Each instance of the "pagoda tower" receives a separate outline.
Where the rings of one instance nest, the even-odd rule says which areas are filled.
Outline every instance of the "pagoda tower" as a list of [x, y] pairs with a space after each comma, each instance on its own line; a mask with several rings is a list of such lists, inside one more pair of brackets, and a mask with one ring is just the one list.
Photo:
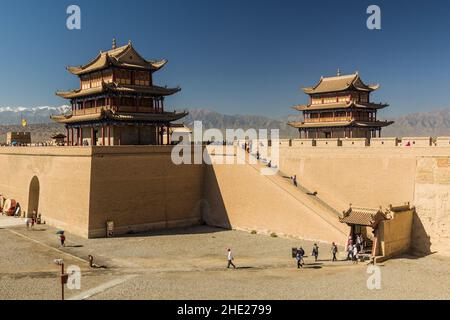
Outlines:
[[[170, 88], [153, 85], [153, 74], [166, 66], [167, 60], [153, 61], [144, 59], [134, 48], [131, 42], [124, 46], [117, 47], [114, 38], [112, 49], [108, 51], [99, 53], [97, 57], [87, 64], [82, 66], [66, 68], [70, 73], [79, 77], [80, 81], [80, 88], [72, 91], [55, 93], [61, 97], [70, 100], [71, 112], [64, 115], [52, 116], [53, 120], [66, 126], [67, 134], [67, 145], [71, 146], [90, 145], [112, 146], [117, 145], [160, 145], [164, 143], [170, 144], [170, 123], [179, 120], [186, 116], [188, 112], [166, 112], [164, 105], [165, 97], [172, 95], [180, 91], [180, 88]], [[168, 135], [164, 140], [164, 133]]]
[[306, 105], [299, 105], [294, 107], [295, 110], [303, 112], [304, 122], [290, 122], [289, 125], [299, 130], [301, 138], [368, 138], [381, 137], [381, 129], [394, 123], [391, 121], [381, 121], [377, 120], [377, 114], [379, 110], [386, 108], [389, 104], [377, 103], [372, 103], [370, 97], [371, 93], [378, 89], [380, 85], [366, 85], [361, 79], [358, 73], [347, 75], [341, 75], [338, 70], [338, 75], [333, 77], [322, 77], [317, 85], [303, 89], [304, 92], [309, 95], [309, 103]]

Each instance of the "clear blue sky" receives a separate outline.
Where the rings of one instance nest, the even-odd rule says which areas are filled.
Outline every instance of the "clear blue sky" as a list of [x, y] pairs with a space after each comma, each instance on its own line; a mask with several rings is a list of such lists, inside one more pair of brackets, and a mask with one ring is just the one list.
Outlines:
[[[306, 101], [306, 96], [300, 91], [300, 87], [315, 84], [322, 75], [334, 75], [338, 66], [344, 74], [358, 70], [367, 83], [381, 83], [381, 88], [373, 98], [378, 101], [388, 102], [392, 105], [386, 116], [450, 107], [450, 3], [446, 1], [380, 1], [350, 0], [346, 1], [254, 0], [165, 0], [154, 1], [76, 0], [71, 1], [59, 0], [0, 2], [0, 106], [56, 106], [66, 103], [53, 94], [58, 89], [71, 89], [79, 86], [77, 79], [65, 71], [66, 66], [86, 63], [101, 50], [109, 49], [114, 35], [121, 45], [131, 39], [138, 50], [148, 59], [168, 58], [169, 64], [155, 76], [157, 84], [182, 87], [183, 91], [168, 100], [168, 105], [177, 108], [206, 108], [229, 114], [235, 113], [280, 116], [294, 113], [289, 106]], [[66, 7], [71, 4], [78, 4], [82, 11], [82, 31], [69, 31], [66, 27]], [[366, 10], [369, 4], [378, 4], [382, 11], [382, 31], [371, 31], [366, 28]]]

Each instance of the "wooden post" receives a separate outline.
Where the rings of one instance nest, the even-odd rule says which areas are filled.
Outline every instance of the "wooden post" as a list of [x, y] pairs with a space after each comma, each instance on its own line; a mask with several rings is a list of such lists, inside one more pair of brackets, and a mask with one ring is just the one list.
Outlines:
[[67, 132], [66, 141], [68, 147], [70, 144], [69, 132], [69, 128], [67, 126], [66, 128], [66, 134]]
[[105, 138], [105, 128], [103, 123], [102, 126], [101, 130], [102, 140], [102, 145], [105, 146], [106, 139]]
[[83, 146], [83, 128], [81, 127], [79, 128], [80, 132], [80, 141], [79, 145], [82, 146]]
[[108, 125], [108, 146], [111, 146], [111, 125]]
[[170, 125], [171, 124], [167, 125], [167, 145], [170, 145]]
[[74, 130], [72, 126], [71, 131], [71, 146], [75, 145], [74, 144]]
[[96, 144], [95, 131], [93, 125], [91, 128], [91, 146], [97, 145]]

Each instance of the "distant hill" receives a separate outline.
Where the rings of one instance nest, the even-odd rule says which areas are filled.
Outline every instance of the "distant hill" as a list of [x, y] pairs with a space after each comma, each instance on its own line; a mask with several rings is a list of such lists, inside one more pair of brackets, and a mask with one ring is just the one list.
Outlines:
[[444, 109], [421, 113], [416, 113], [404, 115], [393, 119], [396, 123], [382, 130], [382, 136], [395, 136], [399, 137], [414, 136], [450, 136], [450, 109]]
[[[255, 115], [227, 115], [204, 109], [190, 109], [190, 114], [181, 121], [188, 126], [192, 127], [195, 121], [203, 121], [203, 129], [218, 128], [224, 132], [226, 128], [233, 129], [240, 128], [246, 130], [250, 128], [261, 129], [280, 129], [280, 138], [298, 138], [298, 131], [287, 125], [287, 121], [297, 121], [301, 120], [301, 116], [288, 116], [284, 118], [278, 119]], [[26, 118], [29, 124], [27, 130], [32, 132], [33, 142], [38, 142], [47, 141], [53, 133], [65, 132], [64, 127], [51, 122], [50, 115], [64, 113], [69, 110], [67, 106], [59, 107], [41, 107], [29, 109], [21, 108], [0, 108], [0, 143], [5, 141], [6, 132], [11, 131], [23, 131], [23, 128], [19, 125], [22, 118]], [[395, 124], [383, 130], [383, 136], [450, 136], [450, 109], [443, 109], [428, 112], [411, 114], [389, 119], [395, 121]]]

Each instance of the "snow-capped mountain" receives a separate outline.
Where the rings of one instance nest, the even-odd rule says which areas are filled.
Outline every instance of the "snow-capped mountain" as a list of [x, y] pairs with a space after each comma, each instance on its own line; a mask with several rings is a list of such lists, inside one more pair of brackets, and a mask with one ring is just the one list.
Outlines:
[[67, 113], [70, 109], [70, 107], [66, 105], [62, 105], [64, 106], [54, 107], [47, 106], [27, 108], [23, 107], [0, 107], [0, 125], [15, 125], [20, 124], [22, 119], [26, 119], [29, 124], [51, 123], [50, 115], [55, 115]]

